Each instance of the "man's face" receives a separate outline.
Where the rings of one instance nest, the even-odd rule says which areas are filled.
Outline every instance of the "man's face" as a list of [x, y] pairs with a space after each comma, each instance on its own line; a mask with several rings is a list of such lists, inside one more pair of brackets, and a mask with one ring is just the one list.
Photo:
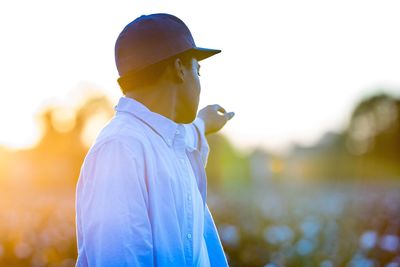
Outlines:
[[190, 123], [196, 118], [199, 101], [200, 94], [201, 90], [199, 75], [200, 66], [196, 59], [193, 58], [188, 66], [184, 66], [184, 70], [185, 74], [183, 83], [178, 90], [178, 98], [176, 114], [176, 122], [181, 123]]

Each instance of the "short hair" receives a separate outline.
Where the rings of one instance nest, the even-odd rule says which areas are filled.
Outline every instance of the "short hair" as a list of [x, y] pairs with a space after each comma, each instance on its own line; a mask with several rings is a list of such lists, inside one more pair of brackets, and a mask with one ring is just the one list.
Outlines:
[[186, 54], [180, 54], [159, 62], [146, 67], [140, 70], [132, 72], [129, 72], [125, 75], [119, 78], [118, 81], [122, 92], [125, 94], [129, 92], [134, 91], [140, 88], [151, 85], [158, 81], [162, 75], [166, 70], [170, 66], [172, 66], [177, 58], [181, 60], [183, 65], [187, 67], [190, 66], [191, 61], [194, 57], [190, 55]]

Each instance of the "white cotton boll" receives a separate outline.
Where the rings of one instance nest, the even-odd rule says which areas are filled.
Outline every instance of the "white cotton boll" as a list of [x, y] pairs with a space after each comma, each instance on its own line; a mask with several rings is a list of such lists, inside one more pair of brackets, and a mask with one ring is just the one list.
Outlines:
[[264, 231], [264, 238], [268, 243], [273, 244], [288, 242], [292, 240], [294, 235], [293, 230], [289, 227], [285, 225], [280, 225], [282, 226], [272, 226], [268, 228]]
[[332, 261], [328, 260], [326, 260], [320, 263], [320, 267], [334, 267], [334, 263], [333, 265]]
[[316, 246], [315, 242], [310, 240], [305, 239], [301, 239], [297, 244], [296, 249], [298, 254], [303, 256], [306, 255], [307, 255], [313, 252]]
[[376, 244], [378, 239], [378, 236], [376, 232], [374, 231], [365, 231], [360, 238], [360, 241], [359, 241], [361, 248], [368, 250], [373, 248]]
[[385, 250], [392, 252], [396, 251], [399, 246], [399, 237], [398, 237], [394, 235], [386, 235], [384, 236], [383, 236], [380, 242], [380, 247]]

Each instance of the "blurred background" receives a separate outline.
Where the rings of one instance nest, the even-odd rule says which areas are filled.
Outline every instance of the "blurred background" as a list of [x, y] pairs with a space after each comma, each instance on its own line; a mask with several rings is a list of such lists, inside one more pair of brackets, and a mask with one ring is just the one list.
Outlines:
[[74, 266], [76, 257], [75, 222], [75, 186], [84, 156], [101, 127], [113, 116], [113, 108], [121, 94], [116, 82], [117, 74], [113, 59], [114, 41], [126, 24], [139, 15], [160, 12], [172, 13], [183, 19], [191, 30], [198, 46], [223, 49], [223, 53], [201, 63], [202, 97], [200, 107], [217, 102], [237, 115], [220, 133], [208, 136], [211, 152], [206, 170], [208, 175], [208, 204], [213, 214], [231, 266], [356, 266], [400, 266], [400, 49], [400, 37], [398, 33], [400, 4], [395, 1], [336, 1], [332, 3], [317, 1], [235, 1], [202, 2], [180, 1], [76, 1], [22, 1], [0, 2], [0, 28], [3, 40], [0, 44], [0, 119], [2, 127], [0, 133], [0, 266]]

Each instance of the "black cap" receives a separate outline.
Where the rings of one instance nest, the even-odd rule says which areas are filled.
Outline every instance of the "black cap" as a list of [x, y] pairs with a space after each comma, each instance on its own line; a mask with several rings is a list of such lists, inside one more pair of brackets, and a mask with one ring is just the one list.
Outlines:
[[143, 15], [130, 23], [124, 28], [117, 39], [115, 46], [115, 59], [118, 72], [121, 77], [128, 73], [134, 72], [177, 55], [184, 53], [190, 53], [199, 61], [221, 52], [220, 50], [197, 47], [192, 36], [190, 31], [183, 21], [173, 15], [160, 13], [160, 14]]

